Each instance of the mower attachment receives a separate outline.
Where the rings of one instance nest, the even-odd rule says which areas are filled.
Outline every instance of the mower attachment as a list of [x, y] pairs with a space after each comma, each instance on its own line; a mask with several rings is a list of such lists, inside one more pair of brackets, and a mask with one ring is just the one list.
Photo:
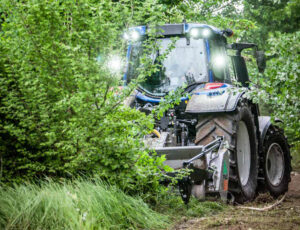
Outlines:
[[[185, 204], [188, 203], [193, 190], [193, 186], [198, 189], [197, 198], [205, 198], [205, 193], [214, 194], [219, 194], [223, 201], [227, 201], [229, 172], [229, 152], [227, 148], [227, 142], [223, 141], [223, 137], [217, 137], [214, 141], [204, 146], [192, 146], [170, 147], [155, 148], [158, 155], [166, 155], [167, 160], [164, 163], [175, 169], [187, 168], [192, 170], [190, 174], [178, 180], [177, 183], [181, 196]], [[166, 175], [169, 177], [175, 177], [179, 173], [175, 171]], [[162, 183], [167, 184], [172, 180], [167, 179]], [[203, 191], [202, 194], [199, 195], [199, 191]]]

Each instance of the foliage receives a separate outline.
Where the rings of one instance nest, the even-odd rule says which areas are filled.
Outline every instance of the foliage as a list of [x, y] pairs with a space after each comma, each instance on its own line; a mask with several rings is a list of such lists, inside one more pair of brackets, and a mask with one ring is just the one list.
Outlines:
[[298, 43], [300, 36], [299, 32], [288, 34], [283, 34], [278, 32], [271, 36], [267, 43], [270, 48], [266, 55], [273, 57], [267, 63], [267, 67], [265, 73], [260, 75], [252, 75], [252, 82], [251, 91], [249, 96], [256, 102], [265, 104], [272, 113], [273, 119], [277, 118], [283, 121], [283, 126], [288, 136], [291, 143], [295, 143], [300, 141], [300, 134], [299, 132], [300, 126], [299, 122], [300, 106], [299, 102], [300, 88], [298, 83], [299, 79], [299, 55], [298, 55], [300, 48]]
[[51, 182], [44, 182], [40, 185], [28, 184], [13, 187], [0, 187], [0, 229], [6, 229], [81, 229], [162, 229], [168, 225], [168, 217], [152, 210], [138, 197], [130, 197], [120, 190], [113, 186], [107, 186], [100, 181], [76, 180], [71, 183], [63, 182], [59, 183]]
[[291, 164], [292, 162], [292, 166], [293, 170], [298, 171], [300, 170], [300, 143], [298, 142], [292, 149], [291, 154], [293, 158]]
[[[168, 110], [172, 108], [176, 105], [179, 105], [181, 101], [181, 97], [183, 96], [184, 88], [184, 86], [183, 86], [173, 91], [169, 92], [160, 103], [158, 107], [154, 110], [153, 109], [153, 113], [158, 119], [162, 117], [163, 117], [164, 113]], [[186, 95], [185, 95], [186, 97], [188, 96]]]
[[[134, 13], [130, 11], [133, 1], [122, 1], [118, 3], [107, 1], [94, 2], [89, 0], [71, 1], [43, 1], [31, 0], [26, 2], [12, 1], [1, 1], [1, 8], [6, 14], [2, 29], [0, 44], [2, 55], [0, 59], [1, 74], [0, 83], [0, 122], [1, 182], [18, 182], [46, 175], [57, 177], [70, 177], [85, 174], [97, 174], [111, 183], [117, 184], [124, 190], [140, 192], [158, 189], [158, 177], [152, 175], [158, 175], [164, 159], [148, 155], [141, 138], [152, 129], [152, 118], [138, 111], [122, 106], [123, 102], [136, 86], [137, 82], [133, 82], [127, 89], [120, 91], [118, 86], [122, 84], [119, 73], [112, 73], [107, 66], [112, 53], [117, 54], [123, 50], [124, 44], [120, 39], [125, 24], [134, 20], [146, 23], [149, 20], [157, 23], [162, 20], [161, 11], [154, 5], [153, 1], [135, 2], [138, 11], [145, 6], [145, 10]], [[140, 75], [144, 77], [152, 72], [146, 68]]]
[[268, 40], [270, 49], [266, 54], [270, 56], [278, 56], [268, 61], [268, 67], [264, 76], [260, 80], [261, 86], [267, 94], [264, 98], [271, 107], [273, 111], [273, 115], [284, 121], [284, 126], [292, 142], [300, 142], [300, 125], [299, 121], [300, 107], [299, 99], [300, 91], [299, 83], [300, 65], [300, 60], [299, 56], [300, 48], [299, 44], [300, 32], [289, 34], [276, 33]]
[[299, 30], [299, 4], [299, 0], [266, 1], [252, 0], [245, 0], [244, 3], [244, 9], [243, 16], [251, 20], [252, 21], [256, 22], [257, 26], [255, 29], [247, 33], [248, 39], [266, 49], [268, 49], [267, 43], [266, 43], [269, 37], [272, 33], [276, 31], [285, 32], [291, 33]]

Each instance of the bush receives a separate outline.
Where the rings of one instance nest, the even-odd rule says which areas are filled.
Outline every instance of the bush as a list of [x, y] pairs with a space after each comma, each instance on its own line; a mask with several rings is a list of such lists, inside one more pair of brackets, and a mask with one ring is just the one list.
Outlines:
[[[120, 74], [111, 72], [106, 66], [113, 52], [123, 51], [124, 45], [119, 38], [123, 32], [124, 20], [130, 14], [127, 10], [131, 2], [124, 4], [108, 1], [97, 3], [89, 0], [71, 1], [42, 1], [32, 0], [24, 2], [5, 0], [0, 5], [1, 11], [5, 12], [0, 41], [0, 118], [0, 181], [6, 183], [20, 182], [46, 176], [55, 177], [72, 177], [84, 174], [97, 174], [110, 183], [117, 184], [124, 190], [140, 192], [152, 190], [156, 191], [158, 187], [158, 178], [152, 175], [158, 174], [163, 159], [149, 156], [143, 145], [142, 137], [152, 129], [152, 118], [135, 110], [122, 106], [124, 98], [130, 94], [134, 85], [121, 92], [117, 87], [122, 84]], [[150, 10], [155, 11], [147, 1]]]

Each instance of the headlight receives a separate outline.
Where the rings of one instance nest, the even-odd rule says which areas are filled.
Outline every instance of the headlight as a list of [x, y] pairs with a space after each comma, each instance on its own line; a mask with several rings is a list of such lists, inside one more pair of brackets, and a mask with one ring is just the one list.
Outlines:
[[202, 34], [204, 38], [208, 38], [211, 34], [211, 33], [210, 29], [203, 29], [202, 32]]
[[226, 62], [226, 58], [222, 55], [218, 55], [216, 56], [212, 59], [213, 65], [214, 67], [219, 68], [223, 68], [225, 66]]
[[195, 27], [191, 29], [189, 33], [192, 38], [197, 39], [203, 38], [207, 38], [211, 37], [213, 33], [212, 33], [211, 29], [207, 28], [199, 27]]
[[190, 32], [191, 37], [196, 38], [199, 36], [199, 29], [195, 28], [192, 28]]
[[134, 30], [126, 33], [124, 33], [123, 38], [126, 40], [138, 41], [139, 40], [141, 36], [139, 32]]

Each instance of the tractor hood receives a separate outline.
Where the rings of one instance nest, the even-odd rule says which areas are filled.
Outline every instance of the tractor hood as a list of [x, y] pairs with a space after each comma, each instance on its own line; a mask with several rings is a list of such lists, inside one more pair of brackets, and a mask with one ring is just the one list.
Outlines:
[[[187, 103], [185, 113], [192, 113], [196, 114], [200, 113], [217, 112], [227, 112], [234, 111], [239, 99], [245, 91], [241, 91], [241, 89], [236, 88], [231, 85], [224, 83], [206, 83], [208, 84], [203, 84], [198, 87], [189, 93], [189, 97], [182, 97], [180, 101], [186, 101]], [[159, 103], [164, 98], [154, 98], [148, 95], [146, 95], [138, 91], [136, 91], [135, 97], [140, 100], [145, 102], [154, 103]]]
[[[187, 105], [185, 112], [190, 113], [197, 113], [218, 112], [227, 112], [234, 111], [238, 102], [238, 100], [244, 92], [239, 91], [235, 88], [228, 84], [212, 83], [208, 83], [205, 87], [196, 89], [191, 93], [191, 97]], [[218, 85], [218, 87], [215, 86]]]

